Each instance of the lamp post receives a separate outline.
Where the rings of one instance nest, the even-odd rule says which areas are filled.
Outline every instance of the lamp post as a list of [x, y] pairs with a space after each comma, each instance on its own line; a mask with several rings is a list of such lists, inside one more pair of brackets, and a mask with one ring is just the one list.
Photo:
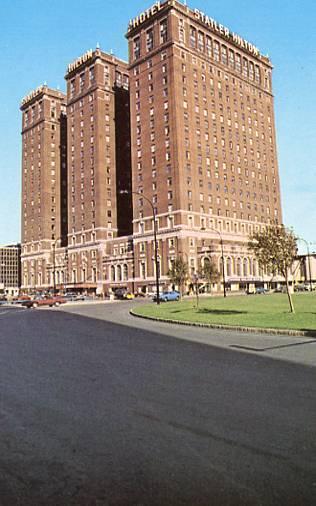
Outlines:
[[[222, 236], [220, 232], [214, 228], [210, 228], [210, 230], [218, 234], [220, 238], [221, 253], [222, 267], [223, 286], [223, 296], [226, 297], [226, 286], [225, 271], [224, 260], [223, 245], [223, 241]], [[205, 228], [202, 228], [202, 230], [205, 230]]]
[[57, 238], [53, 243], [52, 245], [53, 251], [53, 293], [55, 296], [56, 292], [56, 244], [60, 239], [61, 238]]
[[156, 274], [156, 288], [157, 302], [158, 306], [160, 304], [159, 289], [159, 274], [158, 255], [157, 234], [156, 220], [156, 216], [155, 209], [151, 200], [142, 193], [133, 191], [124, 190], [120, 190], [119, 194], [134, 194], [140, 196], [146, 200], [150, 205], [152, 209], [154, 232], [154, 258]]
[[307, 251], [308, 263], [309, 275], [309, 279], [310, 291], [312, 291], [312, 283], [311, 270], [310, 253], [309, 246], [308, 242], [305, 239], [301, 238], [297, 238], [301, 241], [305, 243]]

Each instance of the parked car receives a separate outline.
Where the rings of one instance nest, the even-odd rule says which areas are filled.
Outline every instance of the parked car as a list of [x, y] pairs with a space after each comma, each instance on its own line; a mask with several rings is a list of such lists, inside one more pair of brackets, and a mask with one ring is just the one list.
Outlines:
[[257, 287], [256, 290], [256, 292], [254, 293], [259, 294], [267, 294], [269, 292], [266, 288], [262, 287]]
[[134, 298], [134, 294], [126, 289], [127, 288], [119, 288], [115, 290], [114, 295], [115, 299], [124, 300], [129, 300]]
[[126, 292], [125, 296], [124, 298], [128, 300], [134, 299], [134, 297], [135, 297], [133, 293], [129, 292]]
[[[164, 292], [159, 292], [159, 300], [163, 302], [174, 301], [178, 301], [180, 298], [180, 293], [177, 291], [166, 291]], [[156, 293], [153, 297], [153, 301], [157, 301], [157, 295]]]
[[54, 307], [52, 306], [58, 307], [59, 305], [67, 302], [67, 298], [60, 296], [40, 296], [42, 297], [37, 297], [31, 300], [26, 300], [21, 302], [21, 305], [27, 308], [35, 308], [45, 306]]
[[24, 294], [16, 296], [13, 297], [13, 301], [22, 301], [29, 300], [32, 298], [28, 295]]
[[71, 292], [67, 292], [64, 297], [68, 300], [73, 301], [82, 301], [86, 299], [85, 295], [79, 293]]
[[117, 299], [122, 300], [126, 298], [126, 294], [127, 292], [126, 288], [118, 288], [114, 291], [114, 295], [115, 299]]
[[282, 287], [278, 287], [274, 289], [274, 293], [286, 293], [286, 287], [284, 286], [280, 286]]
[[294, 290], [295, 292], [299, 292], [310, 291], [310, 285], [308, 284], [298, 284], [294, 286]]

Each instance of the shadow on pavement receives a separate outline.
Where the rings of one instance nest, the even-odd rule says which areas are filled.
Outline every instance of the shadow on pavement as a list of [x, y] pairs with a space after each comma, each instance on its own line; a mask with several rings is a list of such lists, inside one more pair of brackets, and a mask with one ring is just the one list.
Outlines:
[[6, 320], [6, 326], [0, 326], [1, 416], [0, 463], [0, 504], [11, 505], [92, 505], [159, 505], [252, 506], [260, 504], [267, 506], [301, 506], [314, 503], [316, 490], [312, 486], [316, 471], [314, 455], [316, 437], [315, 424], [307, 424], [306, 419], [316, 419], [314, 371], [310, 368], [247, 354], [180, 340], [151, 331], [56, 310], [35, 310]]

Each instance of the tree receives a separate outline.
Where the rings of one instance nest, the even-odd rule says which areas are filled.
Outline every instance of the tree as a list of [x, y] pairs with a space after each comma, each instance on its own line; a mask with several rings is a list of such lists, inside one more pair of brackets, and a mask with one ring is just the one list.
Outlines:
[[171, 283], [175, 284], [175, 285], [179, 286], [180, 296], [182, 297], [184, 286], [188, 278], [188, 264], [184, 261], [182, 257], [180, 257], [175, 259], [172, 265], [171, 269], [169, 269], [168, 273]]
[[291, 312], [295, 314], [295, 311], [291, 295], [289, 289], [289, 284], [288, 280], [289, 272], [297, 255], [297, 238], [291, 230], [286, 229], [284, 225], [273, 225], [260, 232], [257, 232], [250, 236], [249, 240], [248, 247], [255, 255], [260, 266], [269, 270], [274, 273], [278, 272], [282, 274], [285, 279], [287, 293], [289, 301]]
[[209, 260], [207, 257], [204, 261], [204, 264], [202, 270], [202, 274], [203, 276], [210, 285], [213, 283], [217, 283], [220, 279], [221, 276], [214, 262]]
[[196, 304], [198, 310], [199, 308], [199, 283], [201, 275], [202, 274], [198, 271], [197, 271], [193, 273], [191, 277], [193, 289], [194, 289], [196, 297]]

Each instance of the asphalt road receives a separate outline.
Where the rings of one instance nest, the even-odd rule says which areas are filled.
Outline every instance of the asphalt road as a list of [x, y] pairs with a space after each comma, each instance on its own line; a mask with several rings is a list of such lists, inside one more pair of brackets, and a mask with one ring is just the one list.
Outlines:
[[315, 341], [263, 336], [247, 336], [204, 329], [182, 328], [135, 319], [127, 314], [133, 302], [111, 304], [75, 305], [57, 309], [31, 310], [0, 308], [0, 506], [124, 505], [293, 506], [316, 505], [316, 426]]

